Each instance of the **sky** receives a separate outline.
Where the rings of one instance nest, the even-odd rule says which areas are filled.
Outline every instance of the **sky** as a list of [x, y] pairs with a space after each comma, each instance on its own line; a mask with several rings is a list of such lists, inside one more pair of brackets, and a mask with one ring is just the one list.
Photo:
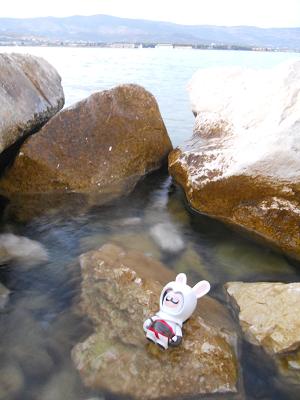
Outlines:
[[173, 22], [181, 24], [218, 25], [247, 25], [263, 27], [300, 27], [300, 0], [147, 0], [53, 0], [49, 1], [37, 0], [2, 0], [0, 11], [0, 17], [13, 17], [20, 18], [50, 16], [60, 17], [74, 15], [86, 15], [105, 14], [129, 18], [138, 18]]

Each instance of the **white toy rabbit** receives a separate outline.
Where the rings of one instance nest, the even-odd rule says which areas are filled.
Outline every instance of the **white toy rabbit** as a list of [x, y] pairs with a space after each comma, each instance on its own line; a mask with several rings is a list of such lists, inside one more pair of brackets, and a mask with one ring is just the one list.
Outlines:
[[157, 314], [146, 320], [143, 325], [144, 330], [148, 339], [157, 344], [164, 349], [166, 349], [170, 346], [176, 346], [180, 344], [182, 339], [182, 324], [191, 316], [195, 309], [197, 304], [197, 300], [209, 292], [210, 288], [209, 282], [204, 280], [197, 283], [193, 288], [187, 285], [187, 277], [183, 272], [177, 275], [176, 280], [169, 283], [162, 290], [160, 298], [160, 309]]

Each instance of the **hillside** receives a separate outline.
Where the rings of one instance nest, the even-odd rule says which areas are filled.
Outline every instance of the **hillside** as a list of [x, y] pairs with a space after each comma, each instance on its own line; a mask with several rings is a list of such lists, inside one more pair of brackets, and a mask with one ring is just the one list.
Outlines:
[[231, 44], [236, 45], [296, 49], [300, 49], [300, 28], [275, 28], [265, 29], [256, 27], [242, 26], [231, 27], [202, 25], [196, 26], [180, 25], [173, 23], [119, 18], [105, 15], [96, 15], [92, 16], [75, 16], [62, 18], [50, 17], [27, 19], [0, 18], [0, 38], [10, 37], [33, 36], [50, 40], [71, 41], [81, 40], [95, 42], [131, 42], [158, 43], [163, 42], [183, 44], [208, 44], [213, 42], [219, 44]]

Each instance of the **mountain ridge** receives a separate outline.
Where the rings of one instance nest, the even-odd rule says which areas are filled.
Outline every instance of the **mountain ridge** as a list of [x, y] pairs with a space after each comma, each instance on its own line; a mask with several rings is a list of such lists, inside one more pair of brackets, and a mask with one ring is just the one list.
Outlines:
[[41, 37], [51, 40], [99, 42], [111, 43], [115, 42], [146, 43], [166, 43], [189, 44], [193, 45], [215, 43], [220, 44], [264, 47], [273, 48], [300, 49], [300, 27], [288, 28], [263, 28], [252, 26], [229, 26], [207, 25], [182, 25], [171, 22], [124, 18], [101, 14], [86, 16], [75, 15], [68, 17], [52, 17], [26, 18], [0, 18], [0, 37], [12, 35], [19, 36], [23, 35]]

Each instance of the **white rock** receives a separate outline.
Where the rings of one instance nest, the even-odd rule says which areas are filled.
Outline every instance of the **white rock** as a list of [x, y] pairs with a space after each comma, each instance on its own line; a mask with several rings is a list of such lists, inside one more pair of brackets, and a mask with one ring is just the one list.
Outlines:
[[[201, 136], [201, 132], [207, 132], [223, 123], [224, 137], [223, 150], [218, 143], [217, 149], [212, 148], [211, 152], [213, 163], [207, 162], [207, 169], [219, 169], [223, 171], [222, 175], [218, 175], [213, 179], [218, 179], [241, 172], [250, 174], [253, 170], [258, 171], [263, 170], [265, 175], [288, 180], [299, 179], [300, 173], [300, 142], [299, 138], [300, 124], [300, 60], [282, 64], [270, 70], [266, 69], [257, 70], [253, 69], [243, 69], [239, 67], [217, 68], [198, 71], [193, 77], [189, 85], [189, 93], [193, 111], [197, 114], [195, 129]], [[272, 158], [275, 162], [271, 162]]]
[[252, 237], [269, 244], [292, 257], [300, 259], [300, 227], [299, 223], [300, 207], [299, 194], [300, 170], [300, 60], [283, 64], [269, 70], [244, 69], [235, 67], [201, 70], [195, 74], [189, 86], [192, 106], [197, 119], [192, 139], [169, 154], [169, 172], [184, 189], [188, 201], [193, 209], [229, 224], [248, 231]]
[[179, 252], [184, 249], [185, 245], [183, 240], [180, 235], [179, 231], [177, 229], [172, 223], [167, 222], [165, 223], [160, 223], [153, 226], [150, 230], [150, 234], [154, 241], [165, 251], [174, 252], [174, 253]]
[[23, 265], [32, 266], [48, 260], [48, 254], [46, 250], [42, 244], [36, 241], [27, 238], [22, 236], [19, 236], [9, 233], [5, 234], [0, 234], [0, 247], [1, 253], [5, 253], [5, 259], [0, 261], [1, 262], [9, 262], [13, 261]]

